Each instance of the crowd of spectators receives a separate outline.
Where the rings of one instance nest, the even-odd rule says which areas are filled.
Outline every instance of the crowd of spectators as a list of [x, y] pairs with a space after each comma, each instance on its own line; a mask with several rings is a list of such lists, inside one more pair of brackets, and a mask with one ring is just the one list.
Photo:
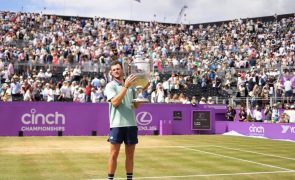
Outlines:
[[282, 123], [295, 123], [295, 105], [291, 105], [285, 104], [283, 108], [279, 108], [278, 103], [277, 105], [276, 103], [272, 105], [274, 106], [266, 105], [264, 109], [261, 109], [261, 107], [257, 105], [254, 109], [247, 109], [243, 106], [242, 105], [238, 113], [232, 108], [228, 108], [227, 113], [227, 118], [232, 121], [234, 120], [238, 120], [242, 122], [261, 122]]
[[108, 66], [111, 61], [132, 62], [135, 55], [139, 55], [145, 60], [150, 62], [153, 67], [151, 86], [144, 92], [140, 92], [141, 96], [149, 98], [152, 103], [212, 104], [216, 102], [214, 98], [235, 98], [235, 102], [245, 106], [245, 98], [250, 99], [250, 106], [253, 108], [257, 106], [262, 109], [269, 105], [270, 97], [283, 98], [280, 104], [294, 104], [293, 93], [294, 88], [295, 46], [295, 16], [293, 15], [283, 18], [276, 16], [266, 21], [249, 19], [239, 19], [217, 24], [206, 25], [163, 24], [155, 22], [134, 22], [96, 17], [92, 18], [68, 17], [62, 17], [37, 13], [13, 12], [0, 12], [0, 76], [1, 80], [0, 101], [48, 101], [101, 102], [105, 101], [104, 90], [105, 85], [110, 79], [108, 72]]

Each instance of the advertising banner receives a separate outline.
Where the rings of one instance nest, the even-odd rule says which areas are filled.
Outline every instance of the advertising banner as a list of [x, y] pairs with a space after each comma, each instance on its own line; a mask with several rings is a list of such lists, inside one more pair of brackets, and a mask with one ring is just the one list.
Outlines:
[[104, 109], [106, 110], [107, 106], [101, 106], [99, 111], [96, 106], [92, 106], [88, 104], [74, 103], [14, 103], [0, 103], [0, 115], [1, 113], [0, 121], [2, 125], [0, 127], [0, 135], [18, 135], [19, 131], [23, 131], [23, 135], [57, 135], [60, 131], [64, 135], [91, 135], [91, 132], [97, 130], [99, 127], [99, 122], [108, 122], [108, 114], [99, 112]]
[[295, 124], [278, 124], [266, 123], [236, 122], [228, 122], [228, 131], [235, 131], [240, 134], [247, 136], [253, 136], [264, 137], [274, 139], [280, 139], [291, 140], [295, 141]]
[[[48, 136], [67, 135], [71, 136], [108, 135], [109, 131], [109, 124], [108, 103], [63, 103], [55, 102], [51, 103], [39, 102], [10, 102], [8, 103], [0, 102], [0, 120], [1, 124], [0, 129], [0, 136], [17, 136], [21, 133], [25, 136]], [[208, 133], [214, 133], [214, 127], [215, 117], [223, 118], [225, 111], [225, 105], [200, 105], [194, 106], [186, 104], [142, 104], [136, 111], [136, 119], [140, 135], [161, 134], [165, 133], [170, 134], [193, 134], [198, 133], [191, 128], [192, 120], [192, 112], [196, 110], [201, 111], [211, 111], [211, 120], [212, 126]], [[160, 127], [160, 122], [170, 122], [168, 123], [163, 123]], [[165, 130], [159, 128], [167, 128]]]

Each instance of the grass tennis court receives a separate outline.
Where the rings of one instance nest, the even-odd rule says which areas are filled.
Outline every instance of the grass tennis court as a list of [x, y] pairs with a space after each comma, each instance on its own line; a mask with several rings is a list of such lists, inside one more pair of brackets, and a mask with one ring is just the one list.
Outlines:
[[[291, 142], [252, 138], [215, 135], [183, 135], [181, 136], [140, 136], [140, 143], [137, 147], [135, 155], [135, 164], [134, 179], [225, 179], [295, 179], [295, 143]], [[91, 136], [89, 137], [0, 137], [0, 179], [64, 179], [106, 179], [108, 154], [109, 147], [105, 137], [97, 137]], [[122, 148], [119, 158], [118, 167], [116, 175], [116, 179], [125, 179], [124, 160], [124, 148]]]

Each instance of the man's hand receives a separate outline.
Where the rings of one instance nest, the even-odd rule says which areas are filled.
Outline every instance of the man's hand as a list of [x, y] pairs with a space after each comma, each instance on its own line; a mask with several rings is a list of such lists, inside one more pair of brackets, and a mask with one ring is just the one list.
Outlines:
[[129, 88], [136, 79], [136, 76], [132, 74], [129, 76], [128, 76], [124, 83], [124, 87]]

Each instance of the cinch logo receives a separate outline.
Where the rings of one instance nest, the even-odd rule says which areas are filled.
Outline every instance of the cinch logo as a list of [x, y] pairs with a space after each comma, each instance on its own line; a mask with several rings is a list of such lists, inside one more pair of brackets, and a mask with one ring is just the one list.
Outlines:
[[249, 131], [252, 133], [255, 133], [264, 134], [264, 127], [262, 126], [258, 126], [258, 127], [253, 124], [249, 127]]
[[287, 133], [290, 128], [290, 132], [295, 134], [295, 126], [293, 127], [289, 125], [281, 125], [282, 129], [281, 133], [283, 134]]
[[65, 117], [64, 115], [57, 112], [51, 114], [44, 114], [38, 113], [37, 114], [36, 109], [31, 109], [31, 113], [27, 113], [22, 115], [21, 120], [23, 124], [30, 125], [30, 124], [33, 125], [39, 124], [46, 125], [54, 125], [52, 124], [58, 125], [60, 121], [62, 123], [60, 124], [65, 124]]
[[146, 126], [150, 124], [152, 121], [152, 117], [151, 113], [147, 112], [139, 112], [136, 116], [136, 120], [138, 124], [142, 126]]

